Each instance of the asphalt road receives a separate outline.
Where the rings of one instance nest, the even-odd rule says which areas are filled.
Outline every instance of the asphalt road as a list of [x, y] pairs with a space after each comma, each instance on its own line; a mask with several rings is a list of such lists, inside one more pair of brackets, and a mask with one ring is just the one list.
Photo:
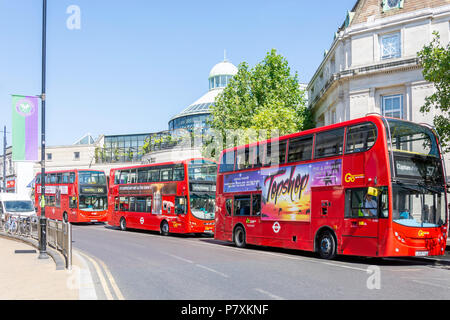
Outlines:
[[340, 300], [346, 299], [383, 300], [397, 299], [404, 300], [433, 300], [450, 299], [450, 265], [437, 265], [420, 260], [408, 259], [386, 259], [342, 257], [332, 261], [321, 260], [315, 254], [283, 249], [252, 247], [241, 249], [235, 247], [231, 244], [215, 240], [211, 237], [203, 237], [183, 235], [162, 236], [155, 232], [137, 231], [122, 231], [102, 224], [73, 226], [73, 247], [87, 258], [96, 286], [98, 299], [153, 300]]

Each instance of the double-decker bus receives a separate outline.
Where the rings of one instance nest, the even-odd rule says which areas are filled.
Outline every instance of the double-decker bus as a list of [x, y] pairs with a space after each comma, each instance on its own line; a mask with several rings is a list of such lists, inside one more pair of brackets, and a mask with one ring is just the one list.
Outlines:
[[215, 239], [233, 241], [238, 248], [250, 244], [296, 249], [318, 252], [322, 258], [333, 259], [337, 254], [376, 257], [444, 255], [448, 230], [448, 216], [444, 161], [435, 129], [425, 125], [371, 114], [362, 118], [225, 150], [221, 154], [217, 180]]
[[[103, 171], [91, 170], [71, 170], [63, 171], [47, 172], [45, 176], [45, 216], [50, 219], [61, 220], [68, 222], [106, 222], [108, 214], [107, 208], [108, 194], [106, 176]], [[39, 216], [41, 213], [41, 174], [37, 174], [35, 182], [35, 197], [37, 212]]]
[[214, 233], [214, 228], [217, 163], [208, 159], [198, 158], [172, 162], [134, 166], [114, 169], [110, 171], [109, 213], [108, 224], [112, 226], [119, 226], [123, 231], [128, 228], [158, 231], [163, 235], [171, 233]]

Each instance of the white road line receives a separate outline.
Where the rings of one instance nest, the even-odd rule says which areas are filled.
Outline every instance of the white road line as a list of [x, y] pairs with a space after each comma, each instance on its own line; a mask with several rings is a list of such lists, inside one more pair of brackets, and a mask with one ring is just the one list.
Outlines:
[[111, 293], [101, 270], [99, 266], [95, 260], [83, 253], [79, 252], [82, 256], [89, 260], [93, 265], [99, 277], [103, 290], [105, 293], [107, 299], [109, 300], [113, 300], [113, 297]]
[[[192, 245], [197, 246], [212, 246], [226, 250], [233, 250], [240, 253], [245, 254], [252, 254], [261, 256], [261, 254], [284, 258], [294, 260], [312, 263], [317, 263], [346, 269], [350, 269], [359, 271], [367, 273], [367, 269], [349, 266], [344, 265], [336, 263], [332, 263], [321, 260], [313, 260], [312, 258], [308, 258], [294, 257], [286, 255], [268, 252], [260, 251], [256, 251], [249, 249], [243, 249], [235, 247], [224, 246], [219, 244], [214, 244], [202, 242], [198, 242], [197, 240], [182, 239], [172, 238], [164, 238], [164, 240], [170, 241], [177, 244], [180, 240], [183, 241], [188, 242]], [[143, 234], [143, 236], [147, 236], [160, 238], [162, 237], [158, 235], [148, 234]]]
[[176, 259], [186, 262], [191, 264], [195, 262], [192, 261], [175, 255], [170, 254], [166, 254], [169, 256]]
[[264, 290], [259, 288], [255, 288], [254, 290], [266, 295], [272, 298], [272, 299], [279, 300], [286, 300], [283, 298], [278, 296]]
[[217, 274], [223, 276], [221, 277], [229, 278], [229, 276], [216, 270], [210, 268], [199, 264], [196, 264], [197, 267], [202, 268], [209, 271]]

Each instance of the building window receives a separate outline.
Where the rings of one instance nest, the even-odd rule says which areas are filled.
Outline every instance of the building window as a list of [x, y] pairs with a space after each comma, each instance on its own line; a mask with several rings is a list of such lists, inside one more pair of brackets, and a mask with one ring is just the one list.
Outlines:
[[337, 123], [337, 118], [336, 109], [332, 109], [330, 113], [330, 120], [331, 124], [333, 124]]
[[401, 37], [399, 31], [398, 33], [383, 35], [381, 37], [381, 59], [383, 60], [397, 58], [401, 57]]
[[394, 9], [399, 9], [403, 8], [404, 2], [404, 0], [383, 0], [382, 5], [383, 9], [383, 13], [384, 12]]
[[52, 161], [52, 153], [47, 153], [46, 156], [46, 160], [48, 161]]
[[402, 119], [403, 117], [403, 95], [398, 95], [382, 96], [382, 114], [387, 117], [397, 118]]
[[80, 160], [80, 152], [74, 152], [74, 160]]

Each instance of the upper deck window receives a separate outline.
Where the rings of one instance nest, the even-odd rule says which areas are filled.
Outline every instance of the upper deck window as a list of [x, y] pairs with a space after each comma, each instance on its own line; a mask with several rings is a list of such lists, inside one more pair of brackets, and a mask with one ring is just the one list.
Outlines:
[[233, 171], [234, 169], [235, 156], [235, 152], [234, 150], [230, 150], [228, 151], [223, 153], [222, 158], [220, 164], [220, 173], [229, 172]]
[[404, 152], [429, 156], [439, 157], [439, 153], [436, 138], [430, 128], [406, 121], [392, 119], [388, 119], [393, 151]]
[[346, 147], [345, 154], [367, 151], [374, 145], [377, 138], [377, 129], [373, 123], [363, 123], [365, 124], [360, 124], [348, 127], [347, 132], [346, 143]]
[[326, 157], [341, 155], [343, 151], [343, 140], [345, 128], [340, 128], [338, 129], [332, 130], [319, 133], [316, 135], [315, 152], [315, 158]]
[[313, 139], [313, 135], [308, 137], [304, 137], [290, 138], [289, 143], [288, 162], [292, 162], [310, 160], [312, 159]]

